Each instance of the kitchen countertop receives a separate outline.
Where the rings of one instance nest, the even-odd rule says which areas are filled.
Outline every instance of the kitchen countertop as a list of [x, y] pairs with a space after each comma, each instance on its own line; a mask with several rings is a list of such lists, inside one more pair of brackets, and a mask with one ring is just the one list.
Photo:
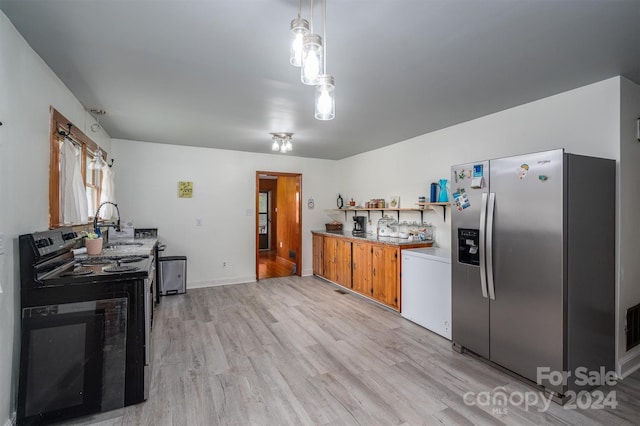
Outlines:
[[358, 236], [352, 235], [350, 231], [335, 231], [311, 230], [313, 234], [341, 237], [352, 240], [357, 240], [388, 245], [403, 247], [403, 246], [418, 247], [431, 247], [434, 241], [421, 241], [416, 239], [412, 240], [393, 237], [381, 237], [374, 234], [366, 234], [362, 236]]
[[100, 254], [88, 256], [87, 254], [77, 255], [76, 254], [75, 259], [80, 261], [92, 258], [112, 258], [134, 256], [149, 256], [151, 253], [158, 240], [155, 238], [146, 238], [144, 239], [133, 239], [110, 241]]

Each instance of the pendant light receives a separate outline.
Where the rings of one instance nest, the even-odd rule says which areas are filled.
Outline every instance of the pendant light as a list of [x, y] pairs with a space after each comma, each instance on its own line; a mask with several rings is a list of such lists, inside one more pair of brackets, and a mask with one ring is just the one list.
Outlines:
[[315, 90], [315, 118], [319, 120], [332, 120], [335, 116], [335, 90], [334, 77], [324, 74], [318, 77], [318, 83]]
[[298, 17], [291, 21], [291, 31], [290, 54], [290, 63], [299, 68], [302, 64], [302, 51], [304, 36], [310, 33], [309, 22], [305, 19], [301, 18], [301, 4], [302, 0], [299, 0]]
[[315, 118], [319, 120], [332, 120], [335, 116], [335, 82], [333, 76], [326, 74], [326, 52], [327, 47], [326, 40], [326, 0], [323, 0], [323, 34], [325, 45], [324, 43], [323, 67], [325, 73], [318, 76], [315, 91]]
[[310, 25], [311, 33], [304, 36], [303, 42], [302, 55], [301, 78], [302, 83], [309, 85], [315, 85], [319, 75], [324, 74], [323, 48], [321, 36], [313, 33], [313, 0], [311, 0], [310, 21]]

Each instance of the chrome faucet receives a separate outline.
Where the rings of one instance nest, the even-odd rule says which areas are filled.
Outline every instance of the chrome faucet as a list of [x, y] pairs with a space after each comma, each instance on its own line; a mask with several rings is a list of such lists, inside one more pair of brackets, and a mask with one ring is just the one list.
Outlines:
[[[117, 204], [109, 201], [104, 201], [106, 202], [101, 203], [95, 213], [93, 224], [94, 231], [97, 235], [101, 235], [100, 228], [99, 230], [98, 222], [99, 212], [102, 206], [106, 204], [109, 204], [114, 205], [117, 211], [117, 221], [115, 227], [115, 231], [119, 232], [120, 230], [120, 216], [119, 209]], [[105, 225], [108, 226], [114, 226], [112, 225]]]

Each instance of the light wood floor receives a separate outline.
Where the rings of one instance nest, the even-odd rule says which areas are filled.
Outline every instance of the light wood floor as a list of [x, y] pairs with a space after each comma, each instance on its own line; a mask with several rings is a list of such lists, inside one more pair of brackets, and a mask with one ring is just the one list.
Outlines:
[[508, 405], [495, 412], [492, 406], [468, 406], [462, 397], [468, 392], [488, 392], [502, 385], [507, 392], [529, 392], [533, 389], [479, 360], [452, 351], [450, 342], [404, 319], [394, 312], [352, 294], [339, 294], [336, 287], [316, 277], [286, 277], [245, 284], [188, 290], [186, 294], [162, 298], [153, 332], [154, 359], [151, 394], [147, 402], [69, 424], [136, 425], [413, 425], [450, 424], [454, 425], [637, 424], [640, 420], [640, 374], [635, 374], [609, 390], [615, 390], [618, 406], [615, 410], [565, 409], [553, 402], [547, 412], [539, 412], [543, 404], [525, 410], [523, 405]]
[[270, 278], [279, 277], [283, 277], [292, 275], [292, 270], [291, 266], [281, 264], [276, 261], [276, 250], [272, 250], [268, 251], [259, 251], [259, 280]]

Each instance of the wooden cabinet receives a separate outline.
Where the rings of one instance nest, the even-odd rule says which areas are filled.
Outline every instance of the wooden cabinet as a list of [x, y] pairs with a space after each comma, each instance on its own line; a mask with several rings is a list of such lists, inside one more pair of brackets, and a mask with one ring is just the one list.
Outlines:
[[341, 285], [350, 288], [352, 287], [352, 242], [341, 239], [337, 239], [336, 256], [336, 282]]
[[399, 280], [399, 255], [400, 249], [394, 247], [374, 245], [372, 248], [372, 265], [371, 292], [374, 299], [391, 307], [398, 308]]
[[353, 290], [372, 298], [377, 301], [394, 308], [398, 309], [399, 279], [399, 248], [363, 242], [353, 243]]
[[337, 275], [336, 268], [336, 264], [337, 238], [325, 237], [324, 240], [323, 266], [324, 268], [322, 276], [326, 278], [331, 281], [336, 282]]
[[351, 288], [352, 278], [352, 269], [351, 256], [352, 244], [350, 241], [335, 237], [325, 237], [323, 247], [323, 274], [320, 275], [329, 280], [346, 287]]
[[313, 234], [313, 274], [321, 276], [325, 275], [324, 274], [324, 262], [323, 258], [324, 248], [324, 237], [321, 235]]
[[[368, 241], [342, 236], [323, 235], [313, 233], [313, 268], [314, 274], [318, 275], [397, 310], [399, 309], [400, 286], [400, 246]], [[431, 244], [417, 243], [403, 245], [402, 248], [410, 248], [430, 246]]]
[[371, 286], [372, 244], [364, 242], [354, 242], [352, 245], [352, 266], [353, 274], [352, 289], [357, 292], [372, 297]]

